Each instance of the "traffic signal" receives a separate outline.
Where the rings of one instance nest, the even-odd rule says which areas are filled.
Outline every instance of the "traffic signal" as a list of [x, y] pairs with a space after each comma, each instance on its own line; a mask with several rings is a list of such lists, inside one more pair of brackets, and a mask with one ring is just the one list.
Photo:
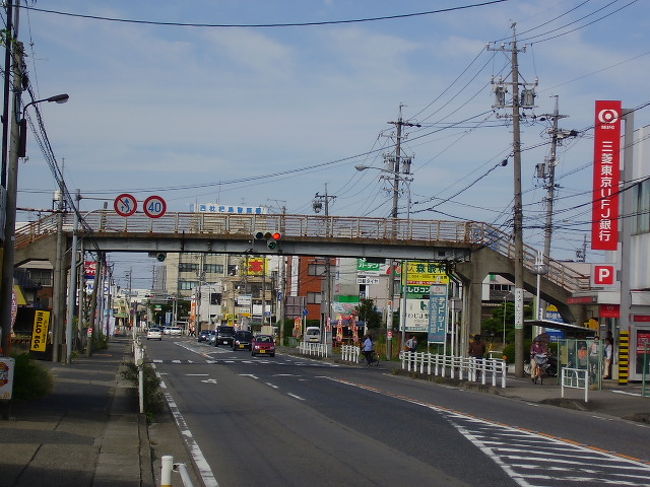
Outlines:
[[156, 255], [156, 259], [160, 262], [161, 262], [165, 261], [166, 257], [166, 253], [157, 253]]
[[267, 246], [270, 250], [274, 250], [278, 248], [280, 239], [281, 239], [281, 234], [278, 232], [270, 233], [272, 232], [268, 232], [263, 236], [265, 237], [267, 242]]

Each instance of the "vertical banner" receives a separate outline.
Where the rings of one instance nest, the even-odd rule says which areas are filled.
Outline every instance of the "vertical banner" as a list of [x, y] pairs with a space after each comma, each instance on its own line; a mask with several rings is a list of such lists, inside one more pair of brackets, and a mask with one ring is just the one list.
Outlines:
[[41, 310], [35, 310], [32, 336], [30, 350], [34, 351], [45, 352], [47, 342], [50, 312]]
[[15, 359], [7, 357], [0, 357], [0, 400], [10, 400], [12, 397]]
[[449, 284], [435, 284], [430, 287], [429, 296], [429, 315], [428, 338], [428, 343], [445, 343], [448, 324], [448, 290]]
[[591, 249], [617, 251], [618, 237], [620, 165], [620, 137], [621, 125], [620, 120], [622, 108], [622, 101], [596, 101], [595, 108], [594, 143], [594, 158]]

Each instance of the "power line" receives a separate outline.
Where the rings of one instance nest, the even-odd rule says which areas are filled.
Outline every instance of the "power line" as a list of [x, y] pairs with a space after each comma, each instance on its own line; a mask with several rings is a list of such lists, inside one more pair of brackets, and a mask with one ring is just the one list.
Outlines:
[[502, 3], [509, 0], [491, 0], [491, 1], [433, 10], [392, 15], [351, 19], [324, 21], [295, 22], [277, 23], [243, 24], [192, 23], [132, 19], [83, 14], [24, 6], [21, 5], [20, 8], [35, 11], [65, 16], [95, 20], [136, 24], [177, 27], [210, 28], [271, 28], [304, 27], [360, 23], [369, 22], [400, 19], [456, 11]]

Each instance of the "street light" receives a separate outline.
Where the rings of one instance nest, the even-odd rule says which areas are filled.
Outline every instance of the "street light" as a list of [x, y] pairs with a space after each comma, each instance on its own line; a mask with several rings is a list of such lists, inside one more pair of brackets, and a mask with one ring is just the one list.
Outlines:
[[44, 102], [54, 102], [60, 104], [66, 103], [69, 99], [69, 95], [65, 93], [56, 95], [46, 98], [30, 102], [25, 105], [22, 112], [22, 117], [19, 123], [18, 157], [26, 157], [26, 151], [27, 123], [25, 118], [26, 112], [28, 107]]
[[[15, 252], [14, 243], [15, 237], [18, 161], [19, 157], [25, 157], [26, 123], [24, 117], [28, 107], [43, 102], [51, 102], [64, 103], [70, 98], [66, 93], [30, 102], [23, 108], [21, 121], [16, 121], [12, 115], [12, 140], [16, 140], [17, 144], [11, 144], [7, 172], [7, 190], [5, 208], [4, 237], [4, 248], [2, 260], [2, 279], [0, 289], [0, 349], [8, 352], [11, 317], [13, 282], [13, 274], [15, 262]], [[52, 358], [58, 358], [56, 351]], [[18, 104], [20, 99], [18, 95]]]
[[[359, 172], [371, 169], [390, 174], [394, 177], [395, 181], [393, 188], [394, 197], [393, 198], [393, 207], [392, 214], [393, 218], [397, 218], [398, 213], [397, 208], [398, 194], [397, 181], [401, 180], [406, 183], [407, 193], [407, 221], [410, 227], [411, 192], [410, 185], [414, 178], [396, 171], [374, 166], [360, 165], [355, 165], [355, 169]], [[406, 293], [402, 291], [401, 308], [401, 349], [405, 344], [405, 333], [406, 297]], [[392, 277], [393, 262], [390, 258], [389, 263], [390, 274], [389, 281], [389, 294], [388, 298], [391, 299], [393, 288], [393, 275]], [[407, 262], [402, 260], [402, 270], [404, 278], [404, 285], [406, 286], [408, 278]], [[392, 334], [392, 310], [389, 315], [391, 319], [387, 324], [387, 334]], [[391, 352], [390, 348], [391, 340], [387, 337], [387, 358], [391, 358]], [[389, 321], [387, 316], [387, 322]]]
[[[396, 173], [392, 170], [374, 166], [360, 165], [355, 165], [355, 169], [361, 172], [370, 169], [378, 170], [378, 171], [390, 174], [397, 179], [402, 181], [406, 183], [408, 200], [407, 205], [407, 220], [411, 220], [410, 219], [411, 195], [410, 184], [413, 180], [413, 177], [410, 177], [406, 174]], [[395, 197], [394, 204], [393, 213], [394, 217], [397, 217], [397, 200]], [[385, 176], [386, 180], [389, 177]]]

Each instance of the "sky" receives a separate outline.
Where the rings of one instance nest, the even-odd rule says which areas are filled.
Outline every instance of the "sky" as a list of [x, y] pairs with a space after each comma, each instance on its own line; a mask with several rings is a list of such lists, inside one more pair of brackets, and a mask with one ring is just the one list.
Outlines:
[[[588, 249], [592, 173], [594, 100], [622, 100], [625, 108], [641, 107], [650, 100], [646, 82], [650, 67], [650, 4], [644, 0], [512, 0], [477, 6], [473, 0], [347, 0], [193, 0], [189, 2], [162, 0], [22, 0], [18, 37], [25, 43], [27, 71], [37, 99], [68, 92], [68, 104], [39, 104], [47, 134], [69, 190], [80, 190], [82, 212], [112, 205], [117, 194], [130, 193], [141, 201], [154, 194], [166, 199], [169, 211], [188, 211], [195, 202], [269, 207], [270, 211], [311, 215], [315, 193], [337, 196], [330, 204], [331, 215], [389, 217], [392, 207], [392, 191], [379, 170], [356, 171], [356, 164], [385, 168], [385, 157], [395, 151], [395, 123], [400, 117], [414, 127], [403, 127], [402, 154], [412, 158], [412, 181], [399, 197], [399, 216], [406, 217], [410, 194], [410, 218], [483, 221], [509, 232], [511, 228], [513, 195], [512, 124], [507, 110], [494, 110], [493, 80], [511, 81], [510, 49], [515, 23], [521, 81], [536, 92], [535, 108], [525, 111], [521, 132], [525, 244], [542, 249], [545, 214], [543, 182], [535, 177], [535, 166], [549, 157], [549, 120], [557, 98], [561, 115], [560, 128], [579, 132], [559, 146], [552, 258], [573, 260], [587, 237], [587, 261], [602, 261], [602, 255]], [[33, 134], [28, 134], [28, 159], [19, 165], [18, 222], [35, 220], [39, 209], [51, 209], [56, 182]], [[112, 255], [118, 281], [132, 267], [137, 287], [148, 287], [154, 262], [145, 255]], [[650, 107], [636, 111], [635, 125], [648, 125]]]

